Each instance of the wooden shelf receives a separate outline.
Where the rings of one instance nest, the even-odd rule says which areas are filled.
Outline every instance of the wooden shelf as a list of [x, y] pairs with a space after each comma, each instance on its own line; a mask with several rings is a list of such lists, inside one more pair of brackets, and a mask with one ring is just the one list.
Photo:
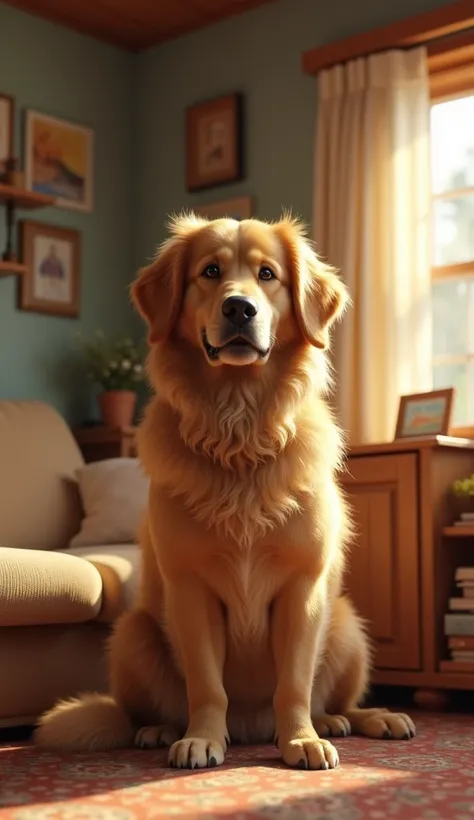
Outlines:
[[440, 662], [440, 671], [444, 673], [451, 673], [474, 674], [474, 662], [470, 661], [461, 661], [445, 660]]
[[6, 184], [0, 183], [0, 203], [12, 202], [18, 208], [32, 210], [52, 205], [56, 202], [54, 197], [36, 193], [20, 188]]
[[[438, 671], [429, 673], [418, 671], [404, 671], [395, 669], [375, 670], [371, 676], [371, 683], [375, 685], [394, 686], [399, 686], [431, 689], [474, 690], [474, 673], [453, 670], [447, 671], [442, 671], [438, 664]], [[451, 661], [447, 661], [449, 664], [454, 663]], [[446, 661], [442, 661], [439, 663], [446, 663]]]
[[12, 275], [22, 275], [27, 272], [27, 266], [19, 262], [7, 261], [0, 260], [0, 277]]
[[[0, 183], [0, 204], [5, 206], [7, 238], [3, 256], [13, 256], [13, 231], [15, 220], [15, 212], [17, 208], [31, 210], [53, 205], [56, 198], [45, 195], [32, 192], [16, 186]], [[12, 275], [22, 275], [27, 272], [27, 266], [19, 262], [4, 261], [0, 259], [0, 277]]]
[[474, 526], [461, 525], [459, 526], [449, 526], [443, 528], [443, 536], [455, 538], [465, 538], [469, 537], [474, 538]]

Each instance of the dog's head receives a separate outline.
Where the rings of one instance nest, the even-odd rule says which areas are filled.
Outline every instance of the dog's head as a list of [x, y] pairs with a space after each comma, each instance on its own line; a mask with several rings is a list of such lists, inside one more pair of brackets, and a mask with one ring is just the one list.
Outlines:
[[164, 242], [152, 264], [141, 271], [131, 290], [133, 301], [148, 324], [150, 345], [163, 343], [175, 334], [201, 349], [208, 363], [213, 366], [265, 364], [275, 344], [282, 346], [300, 339], [320, 349], [328, 348], [328, 328], [342, 312], [347, 300], [346, 288], [334, 272], [317, 257], [299, 224], [288, 217], [272, 225], [252, 219], [240, 222], [230, 219], [206, 221], [191, 214], [174, 218], [170, 226], [171, 237]]

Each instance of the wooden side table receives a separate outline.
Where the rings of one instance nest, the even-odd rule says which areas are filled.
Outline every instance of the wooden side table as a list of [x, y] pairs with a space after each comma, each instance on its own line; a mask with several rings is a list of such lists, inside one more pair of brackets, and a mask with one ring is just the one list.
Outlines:
[[112, 458], [123, 457], [137, 457], [136, 436], [136, 427], [129, 427], [111, 428], [104, 426], [76, 428], [73, 432], [86, 462], [90, 462]]

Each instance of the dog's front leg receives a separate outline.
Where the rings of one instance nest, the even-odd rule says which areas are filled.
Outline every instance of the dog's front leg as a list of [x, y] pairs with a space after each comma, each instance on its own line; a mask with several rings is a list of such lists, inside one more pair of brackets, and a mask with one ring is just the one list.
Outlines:
[[188, 727], [184, 737], [172, 745], [169, 755], [170, 765], [180, 768], [200, 768], [218, 766], [223, 762], [225, 749], [228, 742], [226, 723], [227, 698], [223, 685], [223, 670], [225, 658], [225, 631], [223, 613], [219, 601], [200, 579], [186, 577], [173, 582], [167, 593], [167, 610], [172, 634], [177, 642], [185, 679], [188, 703]]
[[277, 678], [277, 684], [273, 702], [275, 714], [276, 736], [275, 741], [287, 765], [298, 768], [321, 769], [335, 768], [338, 764], [338, 755], [336, 749], [329, 741], [319, 738], [313, 726], [311, 718], [311, 695], [315, 671], [322, 637], [326, 627], [324, 604], [325, 597], [321, 582], [309, 577], [299, 577], [290, 581], [275, 601], [272, 613], [272, 642]]

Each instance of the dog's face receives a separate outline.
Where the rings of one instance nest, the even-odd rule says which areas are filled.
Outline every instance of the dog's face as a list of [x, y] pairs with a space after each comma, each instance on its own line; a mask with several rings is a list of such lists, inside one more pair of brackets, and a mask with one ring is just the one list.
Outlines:
[[133, 300], [149, 325], [150, 344], [161, 343], [174, 333], [201, 349], [206, 361], [213, 366], [227, 365], [242, 366], [265, 364], [275, 344], [282, 346], [301, 337], [317, 347], [326, 348], [328, 343], [328, 327], [341, 312], [346, 300], [345, 288], [329, 267], [320, 262], [296, 223], [286, 218], [273, 225], [254, 220], [237, 221], [230, 219], [208, 221], [188, 216], [177, 218], [172, 225], [172, 235], [161, 248], [154, 263], [142, 271], [132, 287]]
[[192, 342], [198, 339], [210, 364], [244, 365], [265, 363], [277, 338], [281, 341], [297, 332], [292, 317], [290, 282], [282, 243], [269, 227], [250, 220], [240, 223], [230, 220], [219, 220], [198, 232], [190, 246], [189, 261], [186, 267], [183, 305], [178, 323], [178, 331]]

